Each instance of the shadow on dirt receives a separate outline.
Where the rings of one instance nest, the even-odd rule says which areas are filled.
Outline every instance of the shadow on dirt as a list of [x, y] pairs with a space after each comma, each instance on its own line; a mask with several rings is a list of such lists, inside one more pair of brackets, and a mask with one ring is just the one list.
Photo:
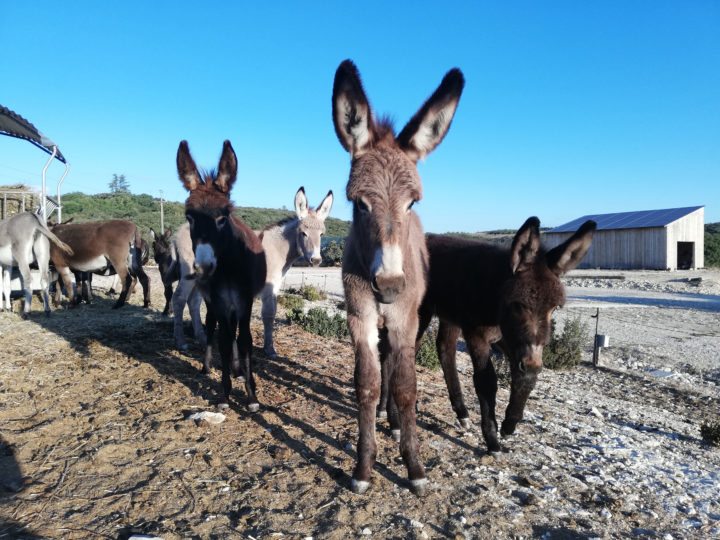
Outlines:
[[[0, 436], [0, 508], [8, 509], [12, 505], [12, 500], [19, 496], [25, 488], [23, 475], [20, 466], [16, 460], [14, 448]], [[42, 538], [33, 533], [31, 528], [27, 525], [17, 521], [13, 518], [3, 517], [0, 520], [0, 538], [21, 538], [32, 540]], [[6, 517], [10, 511], [1, 511]]]

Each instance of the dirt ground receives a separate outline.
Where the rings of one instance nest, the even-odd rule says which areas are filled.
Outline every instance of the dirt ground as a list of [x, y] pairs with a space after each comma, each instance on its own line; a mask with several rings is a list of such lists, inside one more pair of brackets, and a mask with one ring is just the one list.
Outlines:
[[[370, 492], [359, 497], [349, 490], [357, 439], [356, 410], [352, 385], [353, 357], [350, 342], [321, 338], [278, 320], [276, 334], [277, 359], [269, 359], [256, 347], [254, 354], [260, 412], [248, 413], [242, 387], [237, 384], [226, 420], [219, 424], [185, 419], [192, 413], [212, 410], [213, 397], [221, 390], [218, 370], [209, 377], [200, 374], [200, 349], [177, 352], [172, 339], [172, 319], [161, 315], [164, 300], [157, 272], [151, 270], [152, 306], [146, 311], [137, 292], [125, 308], [110, 310], [113, 300], [97, 294], [95, 303], [43, 316], [36, 301], [29, 321], [7, 313], [0, 313], [0, 538], [127, 538], [137, 533], [165, 538], [465, 538], [720, 537], [720, 456], [699, 438], [699, 419], [718, 414], [718, 381], [680, 387], [671, 380], [650, 377], [642, 369], [621, 365], [621, 357], [597, 371], [586, 363], [573, 372], [543, 372], [516, 435], [503, 440], [507, 453], [488, 456], [478, 428], [479, 414], [467, 362], [459, 364], [466, 397], [476, 424], [468, 433], [461, 430], [449, 405], [442, 375], [419, 368], [419, 430], [422, 456], [430, 481], [429, 495], [420, 499], [409, 493], [405, 470], [385, 421], [378, 421], [378, 460]], [[498, 395], [498, 417], [502, 418], [508, 395], [506, 382]], [[252, 328], [255, 345], [261, 345], [261, 322], [255, 317]]]

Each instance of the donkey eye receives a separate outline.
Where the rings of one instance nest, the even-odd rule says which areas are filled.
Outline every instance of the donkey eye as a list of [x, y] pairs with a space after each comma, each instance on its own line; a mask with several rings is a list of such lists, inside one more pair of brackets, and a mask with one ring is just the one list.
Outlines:
[[406, 210], [406, 212], [410, 212], [410, 211], [413, 207], [417, 201], [413, 201], [415, 200], [411, 201]]
[[193, 228], [194, 224], [194, 220], [191, 215], [186, 215], [186, 218], [188, 222], [191, 229]]
[[361, 199], [356, 199], [355, 203], [358, 209], [363, 212], [370, 212], [370, 207]]
[[301, 233], [303, 237], [306, 237], [304, 238], [308, 237], [308, 234], [306, 232], [302, 231]]
[[216, 220], [216, 226], [218, 230], [222, 229], [227, 223], [228, 219], [226, 216], [219, 216]]

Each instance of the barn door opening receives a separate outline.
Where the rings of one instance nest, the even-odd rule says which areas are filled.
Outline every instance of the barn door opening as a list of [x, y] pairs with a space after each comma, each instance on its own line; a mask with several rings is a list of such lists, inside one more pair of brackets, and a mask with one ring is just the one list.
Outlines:
[[694, 267], [694, 242], [677, 242], [677, 269], [685, 270], [686, 269], [690, 269]]

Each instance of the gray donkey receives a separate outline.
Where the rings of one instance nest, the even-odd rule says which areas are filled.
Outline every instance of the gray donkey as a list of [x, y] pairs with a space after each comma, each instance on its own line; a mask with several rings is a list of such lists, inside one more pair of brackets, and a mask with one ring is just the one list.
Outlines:
[[262, 306], [262, 316], [264, 328], [264, 351], [271, 359], [277, 356], [273, 342], [273, 327], [277, 306], [277, 293], [288, 270], [299, 258], [304, 258], [315, 267], [322, 262], [320, 251], [321, 247], [321, 237], [325, 230], [324, 223], [333, 205], [333, 194], [330, 190], [316, 210], [309, 208], [304, 188], [302, 186], [296, 194], [294, 202], [296, 217], [286, 219], [265, 228], [259, 232], [266, 258], [267, 272], [266, 283], [261, 292]]
[[412, 491], [421, 496], [427, 491], [427, 480], [420, 456], [415, 424], [416, 380], [414, 361], [414, 342], [418, 327], [418, 311], [427, 283], [428, 257], [420, 219], [411, 206], [422, 198], [422, 187], [416, 162], [431, 153], [443, 139], [451, 124], [464, 84], [463, 74], [457, 69], [449, 70], [438, 88], [397, 136], [388, 122], [374, 119], [356, 67], [349, 59], [337, 68], [333, 89], [332, 108], [335, 131], [342, 146], [351, 154], [351, 167], [346, 193], [353, 206], [353, 219], [344, 254], [342, 272], [347, 308], [347, 318], [355, 353], [354, 383], [358, 409], [359, 436], [356, 466], [352, 476], [352, 489], [356, 494], [368, 490], [376, 457], [375, 416], [381, 389], [381, 356], [386, 364], [390, 391], [399, 412], [400, 453], [407, 468]]
[[[69, 255], [73, 254], [72, 249], [58, 238], [42, 221], [39, 216], [30, 212], [23, 212], [0, 222], [0, 292], [5, 295], [7, 309], [11, 311], [10, 294], [11, 267], [17, 266], [21, 274], [25, 296], [25, 302], [23, 316], [27, 316], [30, 311], [32, 295], [30, 264], [36, 261], [40, 270], [45, 313], [49, 316], [49, 275], [50, 241], [65, 253]], [[2, 307], [2, 299], [0, 295], [0, 307]]]

